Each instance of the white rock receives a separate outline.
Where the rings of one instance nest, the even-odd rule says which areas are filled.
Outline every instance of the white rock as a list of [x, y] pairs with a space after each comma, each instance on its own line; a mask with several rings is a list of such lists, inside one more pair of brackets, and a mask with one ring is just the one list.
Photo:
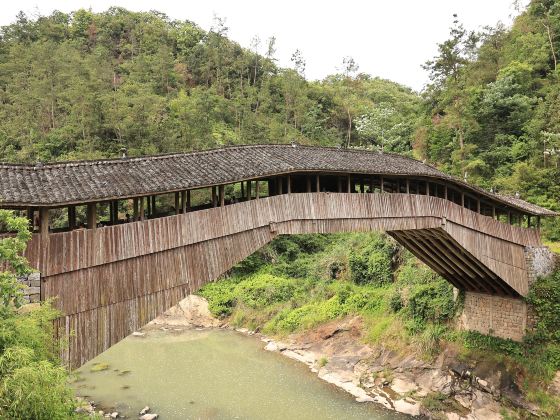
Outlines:
[[413, 416], [419, 416], [420, 414], [420, 404], [416, 404], [408, 402], [404, 400], [394, 400], [393, 403], [394, 409], [399, 412]]
[[276, 343], [274, 341], [270, 341], [264, 348], [265, 350], [274, 352], [277, 351], [278, 351], [278, 347]]
[[115, 412], [111, 413], [110, 417], [113, 419], [115, 419], [119, 417], [119, 413], [118, 412]]
[[154, 420], [158, 418], [159, 416], [159, 415], [154, 413], [154, 414], [149, 413], [147, 414], [142, 415], [144, 416], [139, 417], [139, 420]]
[[145, 336], [145, 333], [136, 331], [132, 333], [132, 336], [139, 337], [141, 337]]
[[145, 406], [140, 412], [139, 415], [141, 416], [149, 412], [150, 411], [150, 407], [149, 406]]
[[417, 386], [413, 381], [404, 379], [399, 377], [395, 377], [391, 383], [390, 388], [394, 391], [400, 394], [404, 394], [413, 391], [417, 389]]

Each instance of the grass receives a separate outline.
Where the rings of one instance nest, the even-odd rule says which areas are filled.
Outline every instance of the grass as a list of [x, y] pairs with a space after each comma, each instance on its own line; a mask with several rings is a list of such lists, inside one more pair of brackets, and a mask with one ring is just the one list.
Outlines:
[[560, 255], [560, 242], [552, 242], [544, 241], [543, 244], [548, 247], [553, 252], [559, 255]]

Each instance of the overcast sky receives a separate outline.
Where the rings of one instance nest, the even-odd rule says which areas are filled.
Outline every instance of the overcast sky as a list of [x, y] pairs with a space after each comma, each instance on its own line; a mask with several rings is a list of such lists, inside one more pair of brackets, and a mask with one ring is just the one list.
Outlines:
[[[96, 12], [105, 10], [109, 7], [117, 5], [136, 11], [159, 10], [174, 19], [193, 21], [205, 29], [210, 29], [215, 14], [226, 19], [230, 37], [245, 47], [250, 47], [252, 38], [257, 34], [262, 41], [262, 53], [265, 48], [267, 38], [274, 35], [277, 39], [277, 58], [280, 66], [291, 66], [290, 58], [295, 49], [300, 49], [306, 61], [306, 77], [310, 79], [320, 79], [339, 70], [344, 56], [352, 56], [359, 66], [359, 71], [393, 80], [420, 91], [428, 79], [421, 67], [422, 63], [434, 56], [437, 50], [437, 43], [447, 39], [453, 13], [457, 13], [467, 28], [476, 29], [501, 21], [509, 25], [516, 13], [512, 0], [411, 0], [389, 1], [368, 0], [315, 1], [293, 0], [196, 0], [157, 0], [29, 0], [9, 1], [3, 0], [0, 4], [0, 25], [12, 23], [20, 9], [31, 15], [39, 13], [44, 15], [56, 10], [67, 12], [81, 8], [90, 8]], [[520, 0], [521, 5], [527, 5], [529, 0]]]

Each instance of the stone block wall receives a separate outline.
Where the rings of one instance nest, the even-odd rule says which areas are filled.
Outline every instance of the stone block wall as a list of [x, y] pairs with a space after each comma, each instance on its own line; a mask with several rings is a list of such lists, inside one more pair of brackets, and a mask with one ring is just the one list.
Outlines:
[[527, 329], [531, 327], [528, 323], [528, 306], [523, 299], [497, 296], [473, 292], [465, 292], [464, 308], [461, 317], [461, 324], [464, 329], [477, 331], [484, 334], [505, 338], [509, 338], [516, 341], [521, 341]]
[[539, 247], [525, 247], [525, 258], [527, 267], [529, 286], [539, 277], [549, 276], [555, 269], [558, 262], [558, 256], [544, 246]]
[[[473, 330], [489, 335], [521, 341], [527, 331], [531, 330], [535, 324], [536, 320], [534, 312], [523, 298], [502, 297], [472, 292], [465, 292], [464, 308], [460, 319], [461, 327], [468, 330]], [[538, 277], [550, 275], [558, 264], [558, 257], [546, 247], [525, 247], [525, 255], [529, 287]]]
[[19, 281], [26, 286], [24, 290], [24, 297], [25, 303], [34, 303], [40, 301], [40, 287], [41, 277], [39, 272], [33, 272], [27, 276], [19, 278]]

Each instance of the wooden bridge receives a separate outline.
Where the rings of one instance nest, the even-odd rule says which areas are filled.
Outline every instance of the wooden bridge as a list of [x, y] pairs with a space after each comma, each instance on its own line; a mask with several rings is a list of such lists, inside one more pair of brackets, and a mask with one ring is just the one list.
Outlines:
[[0, 164], [0, 206], [26, 211], [35, 232], [25, 255], [41, 274], [41, 300], [57, 297], [56, 305], [65, 315], [56, 321], [57, 334], [70, 341], [63, 357], [76, 368], [155, 318], [206, 283], [214, 280], [280, 234], [348, 232], [383, 230], [459, 289], [478, 294], [518, 300], [527, 294], [530, 276], [526, 249], [541, 246], [538, 228], [541, 216], [554, 216], [553, 212], [512, 197], [503, 197], [466, 184], [416, 160], [384, 153], [321, 148], [264, 145], [220, 149], [213, 151], [155, 157], [31, 166]]

